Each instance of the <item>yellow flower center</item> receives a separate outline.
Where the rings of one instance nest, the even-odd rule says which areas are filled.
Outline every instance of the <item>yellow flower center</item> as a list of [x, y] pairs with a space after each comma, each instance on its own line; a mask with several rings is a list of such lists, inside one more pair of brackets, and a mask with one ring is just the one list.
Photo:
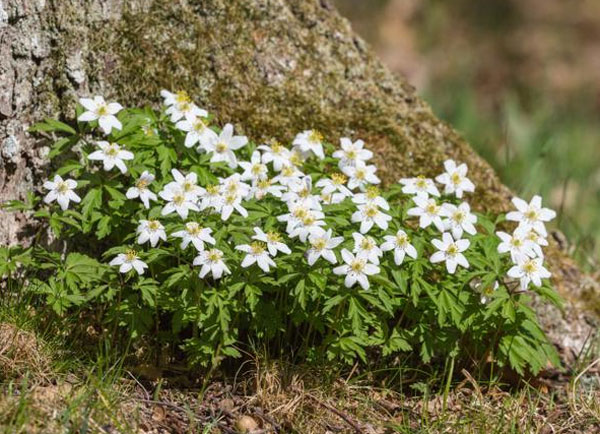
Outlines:
[[283, 152], [284, 148], [278, 141], [274, 140], [273, 140], [271, 144], [271, 149], [274, 154], [279, 154]]
[[189, 192], [193, 190], [196, 187], [195, 184], [190, 181], [185, 181], [183, 184], [183, 188], [185, 192]]
[[532, 209], [529, 209], [525, 214], [526, 218], [532, 221], [537, 220], [538, 218], [538, 214], [536, 210]]
[[237, 200], [237, 195], [234, 193], [230, 193], [226, 195], [225, 200], [228, 205], [230, 205], [234, 204]]
[[186, 101], [184, 101], [179, 103], [178, 102], [179, 110], [183, 112], [187, 112], [191, 110], [191, 106], [190, 102]]
[[63, 194], [70, 190], [66, 182], [59, 182], [57, 185], [56, 189], [59, 193], [63, 193]]
[[367, 187], [366, 194], [367, 198], [371, 199], [372, 200], [376, 198], [380, 195], [380, 190], [376, 187], [372, 186], [368, 188]]
[[360, 246], [362, 250], [370, 250], [374, 248], [374, 243], [372, 239], [370, 238], [364, 238], [361, 242]]
[[209, 261], [213, 262], [217, 262], [220, 261], [223, 255], [221, 252], [215, 249], [211, 249], [210, 251], [209, 249], [207, 256]]
[[459, 251], [459, 250], [455, 243], [451, 244], [450, 245], [447, 249], [447, 254], [453, 256], [460, 252]]
[[518, 247], [522, 246], [523, 243], [521, 239], [517, 238], [512, 238], [511, 240], [511, 244], [516, 247]]
[[360, 180], [364, 180], [366, 176], [366, 171], [363, 169], [357, 169], [355, 173], [355, 177]]
[[458, 223], [462, 223], [464, 220], [466, 216], [465, 215], [462, 211], [458, 211], [453, 214], [453, 220]]
[[278, 242], [280, 242], [282, 238], [280, 234], [278, 232], [270, 231], [268, 232], [267, 233], [267, 237], [268, 241], [273, 243]]
[[206, 187], [206, 190], [209, 195], [217, 195], [219, 192], [219, 186], [215, 185], [210, 185]]
[[302, 159], [301, 155], [297, 152], [293, 152], [290, 156], [290, 158], [289, 160], [292, 165], [296, 166], [300, 166], [302, 163]]
[[198, 223], [194, 222], [190, 222], [186, 224], [186, 230], [190, 235], [195, 236], [201, 233], [202, 228]]
[[303, 219], [307, 214], [307, 210], [303, 208], [296, 208], [293, 212], [294, 217], [298, 218], [299, 219]]
[[177, 205], [179, 206], [183, 204], [185, 201], [185, 196], [182, 194], [175, 194], [173, 198], [173, 202]]
[[299, 197], [304, 198], [308, 197], [310, 193], [310, 191], [309, 189], [305, 187], [298, 193]]
[[522, 267], [524, 271], [528, 274], [532, 274], [536, 272], [537, 271], [537, 267], [536, 263], [532, 260], [528, 260]]
[[181, 104], [184, 103], [190, 103], [191, 101], [191, 99], [186, 91], [178, 91], [177, 93], [176, 91], [176, 96], [175, 98], [176, 102]]
[[426, 207], [426, 212], [429, 214], [433, 215], [437, 214], [438, 210], [439, 207], [434, 203], [429, 203]]
[[155, 220], [150, 220], [148, 223], [148, 228], [153, 231], [155, 231], [159, 229], [160, 227], [161, 226], [159, 221]]
[[259, 189], [267, 189], [271, 184], [271, 180], [267, 179], [263, 179], [258, 182], [258, 185]]
[[223, 142], [218, 142], [215, 148], [215, 149], [217, 153], [222, 153], [228, 150], [228, 146], [227, 144]]
[[459, 185], [462, 180], [462, 178], [460, 174], [456, 172], [454, 172], [451, 176], [451, 180], [454, 185]]
[[252, 254], [257, 255], [259, 255], [265, 252], [265, 247], [264, 243], [256, 241], [257, 242], [254, 242], [250, 245]]
[[106, 155], [112, 157], [116, 157], [120, 150], [120, 148], [118, 144], [111, 144], [106, 148], [105, 153]]
[[358, 152], [354, 149], [350, 149], [350, 150], [346, 152], [347, 159], [352, 160], [356, 159], [357, 153]]
[[378, 213], [378, 209], [376, 207], [370, 206], [366, 208], [365, 211], [366, 216], [371, 218], [375, 217]]
[[291, 177], [294, 173], [294, 168], [289, 166], [284, 166], [282, 169], [282, 173], [284, 177]]
[[396, 235], [396, 240], [398, 245], [401, 246], [408, 244], [408, 237], [404, 234], [398, 234], [400, 235]]
[[320, 238], [313, 240], [311, 243], [314, 249], [317, 250], [321, 251], [322, 250], [326, 247], [327, 243], [327, 240], [324, 238]]
[[144, 179], [141, 179], [137, 181], [136, 186], [139, 190], [143, 190], [146, 189], [147, 185], [148, 185], [148, 181]]
[[350, 265], [352, 270], [355, 272], [362, 272], [365, 266], [366, 265], [364, 260], [358, 259], [356, 259], [352, 261], [351, 265]]
[[302, 221], [305, 226], [309, 226], [313, 224], [316, 220], [313, 215], [309, 214], [307, 214], [303, 217]]
[[415, 185], [420, 189], [426, 189], [427, 187], [427, 180], [424, 176], [420, 175], [419, 175], [416, 180]]
[[203, 131], [207, 128], [206, 120], [204, 119], [198, 118], [194, 121], [193, 126], [194, 131], [198, 132], [199, 133]]
[[335, 173], [331, 175], [331, 178], [334, 184], [339, 185], [344, 185], [347, 181], [347, 177], [340, 173]]
[[254, 175], [258, 175], [263, 172], [264, 166], [265, 165], [259, 164], [254, 164], [251, 169], [252, 174]]
[[323, 135], [317, 130], [312, 130], [309, 136], [309, 141], [311, 141], [313, 143], [321, 143], [323, 140]]
[[493, 286], [489, 286], [483, 289], [485, 290], [482, 291], [484, 295], [489, 296], [493, 295], [494, 291], [495, 291]]
[[129, 262], [133, 261], [138, 258], [137, 252], [135, 250], [131, 249], [130, 249], [125, 252], [126, 259]]
[[107, 105], [99, 105], [97, 109], [97, 114], [100, 116], [105, 116], [109, 114]]

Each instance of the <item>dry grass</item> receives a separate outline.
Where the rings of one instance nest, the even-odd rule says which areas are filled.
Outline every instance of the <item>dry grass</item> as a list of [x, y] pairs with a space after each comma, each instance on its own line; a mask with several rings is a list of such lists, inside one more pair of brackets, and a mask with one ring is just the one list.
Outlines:
[[201, 379], [187, 378], [188, 389], [181, 377], [162, 377], [145, 380], [137, 378], [127, 370], [95, 368], [67, 373], [55, 371], [45, 344], [33, 334], [3, 322], [0, 326], [0, 367], [3, 381], [0, 399], [0, 431], [20, 433], [92, 432], [97, 433], [240, 433], [240, 426], [255, 426], [255, 433], [353, 433], [380, 434], [404, 432], [475, 433], [595, 433], [600, 432], [600, 359], [592, 360], [573, 378], [538, 379], [534, 386], [526, 384], [512, 390], [497, 384], [491, 385], [478, 382], [466, 370], [460, 373], [447, 394], [431, 391], [424, 376], [418, 384], [414, 378], [388, 387], [378, 380], [379, 373], [363, 372], [357, 367], [341, 375], [329, 366], [310, 367], [287, 364], [278, 359], [254, 358], [242, 364], [234, 377], [210, 383], [206, 390], [191, 385], [202, 383]]

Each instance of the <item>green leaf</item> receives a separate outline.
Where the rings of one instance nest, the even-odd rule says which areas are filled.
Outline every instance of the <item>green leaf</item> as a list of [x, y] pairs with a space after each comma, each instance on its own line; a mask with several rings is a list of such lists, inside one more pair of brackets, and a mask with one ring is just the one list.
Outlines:
[[43, 121], [35, 124], [31, 126], [28, 130], [30, 132], [48, 132], [59, 131], [74, 135], [78, 132], [70, 126], [64, 123], [54, 119], [48, 118]]

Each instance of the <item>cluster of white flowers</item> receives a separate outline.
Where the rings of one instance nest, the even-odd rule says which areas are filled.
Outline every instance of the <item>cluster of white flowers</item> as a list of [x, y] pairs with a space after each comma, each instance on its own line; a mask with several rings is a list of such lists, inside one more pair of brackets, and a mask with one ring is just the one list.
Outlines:
[[[359, 227], [352, 235], [354, 243], [352, 252], [345, 248], [339, 251], [343, 263], [333, 269], [334, 274], [345, 276], [345, 286], [351, 287], [358, 283], [364, 290], [369, 288], [368, 277], [380, 273], [379, 263], [385, 252], [393, 252], [394, 263], [400, 267], [407, 256], [416, 260], [418, 254], [405, 231], [400, 229], [394, 234], [384, 234], [381, 246], [372, 235], [375, 228], [386, 233], [392, 220], [389, 204], [376, 186], [380, 183], [375, 165], [369, 163], [373, 156], [361, 140], [340, 139], [340, 148], [331, 154], [338, 162], [339, 172], [318, 179], [314, 185], [310, 175], [303, 173], [304, 162], [312, 158], [325, 159], [323, 136], [315, 130], [303, 131], [296, 136], [290, 149], [275, 141], [258, 146], [248, 161], [239, 161], [235, 152], [248, 144], [246, 136], [234, 135], [234, 127], [227, 123], [218, 135], [209, 125], [208, 113], [194, 104], [185, 92], [174, 93], [164, 90], [161, 94], [171, 121], [185, 134], [184, 146], [210, 155], [211, 163], [223, 163], [239, 171], [225, 178], [219, 178], [215, 185], [199, 186], [196, 173], [185, 174], [176, 169], [171, 170], [172, 179], [156, 195], [150, 188], [156, 177], [145, 170], [126, 194], [127, 199], [140, 199], [147, 210], [151, 201], [163, 200], [162, 217], [175, 213], [183, 220], [183, 229], [169, 235], [181, 240], [180, 249], [187, 249], [190, 243], [198, 253], [192, 264], [201, 266], [199, 274], [202, 279], [210, 272], [215, 280], [230, 272], [210, 228], [203, 227], [189, 212], [216, 212], [224, 222], [234, 213], [248, 217], [245, 201], [273, 196], [285, 204], [287, 211], [276, 219], [284, 224], [289, 243], [296, 238], [295, 247], [304, 252], [308, 264], [313, 267], [321, 258], [332, 264], [338, 263], [335, 249], [344, 242], [343, 237], [334, 236], [334, 228], [327, 227], [322, 205], [337, 204], [349, 199], [356, 207], [350, 220]], [[444, 163], [445, 171], [434, 179], [421, 177], [400, 179], [403, 193], [411, 195], [415, 206], [406, 213], [418, 218], [419, 228], [435, 227], [441, 236], [431, 241], [436, 250], [429, 259], [433, 263], [444, 262], [448, 273], [454, 274], [458, 266], [469, 268], [469, 263], [463, 253], [470, 247], [470, 241], [462, 236], [476, 234], [476, 218], [465, 201], [457, 204], [439, 202], [442, 195], [462, 199], [465, 192], [474, 192], [475, 186], [467, 177], [467, 166], [447, 159]], [[542, 264], [541, 246], [546, 245], [544, 223], [554, 217], [554, 212], [541, 207], [541, 199], [536, 195], [530, 204], [518, 199], [513, 200], [519, 211], [507, 214], [507, 219], [518, 221], [519, 226], [512, 235], [497, 232], [502, 241], [498, 252], [509, 252], [516, 265], [509, 272], [509, 276], [520, 280], [525, 289], [531, 280], [536, 285], [549, 274]], [[240, 267], [257, 266], [265, 272], [277, 266], [274, 257], [293, 253], [281, 232], [255, 227], [251, 244], [236, 245], [235, 249], [245, 254]], [[97, 121], [105, 134], [122, 125], [114, 115], [123, 107], [116, 103], [105, 104], [103, 97], [79, 100], [87, 111], [79, 117], [80, 121]], [[90, 160], [102, 160], [104, 170], [109, 171], [117, 167], [122, 174], [127, 172], [126, 162], [135, 156], [116, 143], [98, 141], [99, 149], [88, 156]], [[78, 183], [55, 176], [54, 181], [43, 184], [50, 191], [45, 198], [46, 203], [56, 200], [64, 211], [71, 201], [80, 202], [73, 190]], [[158, 219], [140, 220], [137, 230], [137, 242], [155, 247], [161, 240], [167, 242], [165, 227]], [[122, 273], [135, 269], [141, 275], [147, 266], [133, 249], [112, 259], [110, 265], [119, 265]]]
[[526, 290], [531, 282], [536, 286], [541, 286], [541, 279], [549, 278], [551, 274], [543, 265], [544, 257], [542, 248], [548, 245], [545, 223], [555, 218], [555, 211], [542, 207], [542, 198], [536, 194], [529, 203], [517, 197], [513, 198], [512, 202], [517, 209], [506, 214], [506, 220], [518, 222], [518, 225], [512, 234], [500, 231], [495, 234], [502, 240], [497, 250], [501, 253], [509, 253], [514, 265], [508, 272], [509, 277], [519, 279], [522, 290]]

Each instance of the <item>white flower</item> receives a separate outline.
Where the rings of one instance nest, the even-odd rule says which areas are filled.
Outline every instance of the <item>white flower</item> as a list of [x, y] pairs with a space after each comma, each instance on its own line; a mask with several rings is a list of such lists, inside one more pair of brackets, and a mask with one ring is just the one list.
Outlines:
[[542, 208], [542, 198], [536, 194], [528, 205], [524, 200], [517, 197], [513, 197], [512, 201], [518, 211], [509, 212], [506, 216], [506, 220], [516, 221], [525, 228], [529, 229], [529, 228], [533, 229], [543, 237], [547, 237], [547, 234], [544, 223], [549, 221], [555, 218], [556, 212], [548, 208]]
[[308, 236], [313, 234], [317, 232], [322, 229], [321, 227], [325, 225], [325, 222], [319, 219], [320, 214], [318, 211], [314, 211], [310, 210], [302, 217], [297, 225], [287, 233], [292, 238], [298, 236], [302, 242], [306, 242]]
[[530, 282], [539, 287], [542, 284], [541, 279], [551, 277], [551, 273], [543, 266], [543, 258], [523, 258], [514, 266], [507, 273], [509, 277], [521, 280], [520, 281], [521, 290], [526, 290]]
[[355, 166], [345, 166], [342, 170], [344, 174], [350, 178], [347, 185], [347, 186], [351, 191], [358, 187], [363, 192], [369, 184], [380, 184], [380, 179], [375, 174], [377, 168], [373, 165], [366, 165], [363, 161], [358, 161]]
[[199, 149], [207, 150], [211, 143], [212, 143], [218, 139], [217, 133], [208, 126], [208, 120], [204, 117], [208, 115], [205, 111], [205, 114], [199, 115], [195, 114], [191, 116], [189, 114], [184, 120], [178, 121], [175, 127], [187, 133], [184, 143], [185, 147], [190, 148], [197, 144], [198, 144]]
[[304, 204], [301, 203], [297, 204], [293, 204], [289, 206], [289, 213], [282, 215], [278, 216], [277, 220], [281, 222], [286, 222], [287, 224], [286, 232], [290, 233], [296, 227], [303, 224], [303, 220], [308, 216], [313, 219], [319, 220], [324, 218], [324, 214], [320, 211], [315, 210], [311, 210]]
[[148, 189], [148, 185], [154, 181], [155, 177], [147, 171], [144, 171], [133, 187], [129, 188], [125, 195], [129, 199], [133, 199], [139, 197], [146, 208], [149, 208], [149, 200], [157, 201], [157, 197], [155, 193], [154, 193]]
[[386, 210], [390, 209], [388, 202], [380, 195], [380, 191], [376, 186], [371, 186], [367, 188], [365, 193], [358, 193], [353, 196], [352, 200], [354, 203], [359, 205], [366, 204], [372, 205]]
[[199, 211], [198, 206], [192, 201], [190, 196], [185, 193], [180, 187], [174, 187], [170, 188], [166, 188], [159, 192], [159, 196], [168, 202], [163, 208], [160, 215], [168, 215], [175, 211], [183, 220], [187, 219], [190, 210]]
[[324, 230], [322, 229], [318, 231], [314, 231], [309, 237], [309, 241], [311, 246], [306, 253], [307, 263], [312, 266], [321, 257], [333, 264], [337, 262], [336, 257], [332, 249], [333, 249], [343, 242], [343, 237], [332, 237], [332, 229]]
[[220, 249], [213, 248], [213, 249], [201, 251], [198, 256], [194, 260], [192, 264], [196, 266], [201, 265], [202, 267], [199, 273], [199, 278], [204, 278], [211, 271], [213, 279], [220, 279], [225, 274], [230, 274], [230, 271], [223, 261], [223, 253]]
[[481, 289], [481, 294], [480, 301], [482, 304], [486, 304], [493, 296], [499, 287], [499, 283], [496, 281], [494, 281], [493, 284]]
[[463, 163], [458, 166], [456, 164], [453, 160], [449, 159], [444, 162], [445, 172], [435, 178], [437, 182], [444, 185], [444, 194], [455, 194], [457, 198], [462, 198], [464, 192], [472, 192], [476, 189], [474, 185], [466, 176], [468, 170], [467, 165]]
[[266, 243], [269, 252], [272, 257], [276, 256], [278, 251], [290, 255], [291, 251], [287, 245], [283, 243], [281, 235], [277, 232], [270, 231], [266, 233], [261, 229], [257, 227], [254, 227], [255, 234], [252, 239]]
[[72, 190], [77, 188], [77, 181], [70, 179], [63, 180], [62, 176], [56, 175], [53, 180], [44, 182], [43, 187], [48, 190], [50, 190], [48, 194], [44, 197], [44, 202], [48, 204], [54, 201], [58, 203], [63, 211], [67, 209], [70, 201], [77, 203], [81, 201], [80, 197]]
[[261, 145], [256, 148], [263, 151], [262, 158], [262, 162], [265, 164], [272, 163], [273, 168], [276, 172], [280, 172], [284, 165], [289, 165], [290, 157], [290, 150], [282, 145], [278, 141], [273, 141], [270, 146], [266, 145]]
[[402, 265], [406, 254], [415, 260], [417, 256], [417, 252], [414, 246], [410, 242], [408, 235], [402, 230], [398, 230], [396, 235], [388, 235], [384, 236], [385, 242], [381, 246], [381, 251], [387, 251], [394, 250], [394, 260], [397, 265]]
[[202, 194], [199, 202], [200, 210], [204, 210], [210, 207], [214, 209], [215, 211], [220, 213], [223, 202], [223, 198], [221, 194], [221, 185], [209, 185]]
[[380, 261], [379, 257], [380, 258], [383, 254], [382, 250], [378, 247], [375, 241], [372, 237], [366, 236], [356, 232], [352, 235], [355, 242], [353, 252], [357, 254], [357, 257], [365, 258], [371, 262], [378, 265]]
[[342, 249], [341, 254], [345, 264], [337, 267], [333, 269], [334, 274], [339, 275], [345, 275], [345, 286], [348, 288], [353, 287], [357, 281], [364, 290], [369, 289], [369, 285], [368, 276], [377, 274], [381, 271], [378, 266], [370, 263], [364, 257], [356, 256], [356, 257], [346, 249]]
[[196, 106], [186, 92], [178, 92], [176, 95], [164, 90], [161, 93], [167, 106], [166, 114], [170, 115], [171, 122], [174, 123], [185, 117], [186, 118], [194, 119], [196, 117], [201, 117], [205, 118], [209, 115], [207, 111]]
[[96, 160], [103, 161], [103, 167], [105, 171], [110, 171], [115, 165], [123, 174], [127, 172], [127, 168], [123, 160], [131, 160], [134, 158], [134, 154], [121, 148], [119, 144], [115, 143], [111, 143], [104, 141], [100, 141], [96, 143], [100, 148], [100, 150], [95, 151], [88, 155], [88, 160]]
[[354, 223], [360, 222], [360, 233], [366, 233], [375, 225], [384, 230], [388, 229], [388, 222], [392, 220], [392, 217], [382, 212], [375, 204], [369, 203], [370, 204], [359, 205], [358, 210], [353, 213], [351, 220]]
[[291, 182], [287, 185], [288, 191], [282, 195], [282, 200], [288, 204], [288, 206], [300, 204], [304, 205], [310, 209], [321, 210], [320, 197], [312, 194], [312, 180], [310, 176], [305, 176], [303, 177]]
[[137, 229], [138, 238], [137, 240], [138, 244], [142, 244], [150, 240], [151, 247], [155, 247], [160, 238], [164, 241], [168, 240], [167, 239], [164, 226], [157, 220], [140, 220], [140, 223]]
[[403, 185], [402, 192], [406, 194], [419, 195], [430, 196], [428, 195], [436, 196], [440, 196], [439, 192], [433, 181], [429, 178], [425, 178], [424, 176], [417, 176], [419, 177], [407, 178], [403, 178], [398, 181]]
[[533, 229], [529, 229], [526, 234], [525, 239], [531, 241], [534, 252], [536, 256], [543, 258], [544, 256], [543, 252], [542, 247], [548, 246], [548, 242], [545, 238], [540, 235]]
[[335, 158], [340, 160], [338, 164], [340, 168], [347, 166], [355, 166], [359, 161], [364, 162], [372, 158], [373, 154], [372, 152], [364, 148], [364, 143], [361, 139], [353, 143], [350, 138], [341, 138], [340, 141], [341, 150], [336, 151], [331, 155]]
[[263, 178], [265, 179], [255, 180], [252, 186], [251, 192], [251, 196], [259, 200], [264, 198], [268, 193], [275, 197], [281, 198], [283, 191], [285, 187], [274, 183], [273, 181], [268, 178]]
[[174, 181], [167, 184], [163, 189], [172, 189], [179, 190], [183, 191], [186, 196], [190, 201], [195, 202], [198, 196], [202, 195], [205, 190], [197, 185], [197, 175], [193, 172], [183, 175], [180, 171], [176, 169], [172, 169], [171, 173], [174, 179]]
[[522, 228], [517, 228], [512, 235], [501, 231], [496, 232], [496, 235], [503, 241], [499, 244], [497, 249], [500, 254], [510, 252], [511, 258], [514, 263], [520, 262], [526, 258], [536, 256], [532, 242], [526, 238], [527, 234], [526, 230]]
[[259, 151], [254, 151], [251, 157], [251, 162], [239, 162], [239, 166], [241, 166], [244, 171], [241, 176], [241, 180], [254, 180], [252, 181], [263, 179], [268, 176], [268, 170], [266, 165], [261, 162], [261, 155]]
[[242, 196], [238, 193], [232, 192], [227, 192], [221, 195], [221, 204], [219, 208], [221, 213], [221, 218], [224, 222], [229, 219], [234, 210], [236, 211], [245, 218], [248, 216], [248, 212], [241, 204]]
[[437, 239], [433, 239], [432, 244], [439, 250], [430, 257], [430, 262], [435, 263], [445, 261], [448, 273], [454, 274], [458, 264], [465, 268], [469, 268], [469, 264], [465, 257], [462, 253], [469, 247], [471, 241], [464, 239], [454, 240], [451, 234], [445, 231], [442, 235], [442, 240]]
[[419, 216], [419, 226], [422, 228], [427, 228], [432, 222], [442, 233], [444, 230], [444, 225], [441, 218], [442, 207], [438, 205], [435, 199], [422, 195], [418, 195], [411, 198], [417, 206], [408, 210], [407, 213], [410, 216]]
[[298, 181], [298, 179], [305, 175], [293, 165], [289, 164], [283, 164], [281, 171], [276, 177], [274, 177], [273, 181], [285, 186], [287, 186], [292, 183]]
[[307, 130], [297, 134], [293, 142], [293, 146], [298, 148], [302, 153], [306, 154], [311, 152], [320, 159], [324, 159], [325, 157], [322, 143], [323, 137], [318, 131], [314, 130]]
[[125, 253], [119, 254], [108, 264], [112, 266], [118, 265], [120, 266], [119, 271], [122, 273], [126, 273], [133, 269], [140, 275], [144, 273], [144, 269], [149, 267], [146, 263], [139, 259], [138, 253], [134, 250], [130, 249]]
[[102, 96], [96, 96], [92, 99], [88, 98], [80, 98], [78, 102], [87, 110], [78, 117], [78, 121], [88, 122], [97, 120], [100, 127], [107, 136], [113, 129], [122, 130], [122, 123], [116, 118], [115, 114], [122, 110], [123, 107], [118, 103], [115, 102], [107, 104]]
[[163, 97], [163, 101], [166, 106], [171, 106], [180, 103], [187, 102], [191, 102], [191, 98], [186, 91], [179, 91], [175, 93], [163, 89], [160, 93], [161, 97]]
[[249, 195], [251, 188], [248, 184], [241, 181], [241, 174], [235, 173], [228, 177], [223, 179], [219, 178], [220, 186], [222, 195], [233, 194], [245, 197]]
[[477, 217], [470, 212], [470, 207], [468, 203], [462, 202], [458, 207], [452, 204], [448, 203], [443, 204], [441, 214], [447, 218], [443, 220], [444, 226], [444, 230], [450, 230], [455, 239], [460, 239], [465, 232], [471, 235], [476, 235], [476, 229], [474, 225], [477, 221]]
[[321, 188], [322, 196], [329, 197], [328, 203], [334, 204], [341, 203], [345, 198], [353, 196], [353, 193], [346, 187], [347, 177], [340, 173], [333, 173], [330, 178], [323, 178], [316, 182], [316, 187]]
[[236, 246], [235, 249], [247, 253], [241, 264], [244, 269], [255, 263], [265, 272], [270, 272], [270, 266], [276, 267], [275, 262], [271, 259], [264, 243], [258, 242], [254, 242], [249, 245], [247, 244]]
[[226, 162], [230, 168], [237, 168], [237, 160], [234, 151], [244, 147], [248, 141], [247, 137], [243, 136], [233, 136], [233, 124], [226, 124], [223, 128], [219, 136], [210, 143], [205, 148], [207, 152], [212, 152], [212, 154], [210, 162], [214, 163], [221, 162]]
[[204, 242], [214, 245], [216, 241], [210, 234], [212, 233], [212, 229], [202, 227], [198, 222], [189, 222], [185, 224], [185, 230], [175, 232], [170, 235], [174, 237], [183, 238], [180, 247], [183, 251], [191, 242], [198, 251], [204, 251]]

